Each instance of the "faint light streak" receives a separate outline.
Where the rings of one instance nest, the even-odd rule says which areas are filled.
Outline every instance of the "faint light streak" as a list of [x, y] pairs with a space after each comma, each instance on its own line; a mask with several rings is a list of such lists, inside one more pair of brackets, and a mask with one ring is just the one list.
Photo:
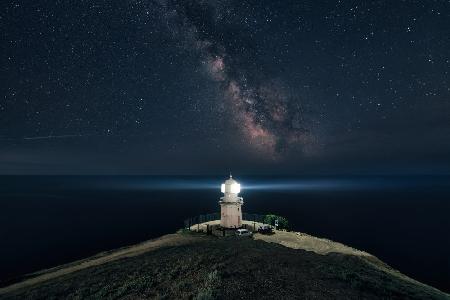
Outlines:
[[[392, 180], [388, 178], [366, 178], [362, 179], [354, 178], [341, 178], [337, 179], [327, 178], [314, 179], [256, 180], [241, 181], [240, 189], [245, 192], [256, 192], [260, 191], [277, 192], [285, 191], [290, 192], [315, 191], [340, 191], [363, 190], [374, 190], [390, 188], [401, 188], [413, 186], [417, 186], [417, 182], [409, 180]], [[114, 180], [116, 179], [105, 180], [96, 184], [96, 188], [127, 190], [167, 191], [193, 190], [204, 191], [210, 191], [217, 190], [221, 185], [221, 180], [203, 179], [172, 179], [174, 178], [160, 179], [131, 178], [126, 180]]]

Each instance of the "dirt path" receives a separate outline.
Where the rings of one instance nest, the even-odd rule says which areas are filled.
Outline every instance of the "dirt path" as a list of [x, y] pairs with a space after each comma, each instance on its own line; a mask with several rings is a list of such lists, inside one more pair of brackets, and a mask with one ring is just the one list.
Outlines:
[[366, 262], [382, 271], [418, 285], [429, 287], [428, 286], [407, 276], [392, 268], [376, 257], [366, 252], [362, 251], [356, 249], [337, 242], [322, 238], [315, 237], [304, 233], [296, 232], [275, 231], [275, 234], [269, 235], [255, 234], [254, 239], [283, 245], [283, 246], [295, 249], [301, 249], [314, 252], [321, 255], [326, 255], [330, 253], [337, 253], [356, 256], [360, 257], [366, 261]]
[[332, 252], [350, 255], [361, 256], [371, 256], [370, 254], [350, 247], [343, 244], [326, 239], [322, 238], [315, 237], [304, 233], [296, 232], [286, 232], [277, 230], [274, 234], [270, 235], [266, 235], [256, 234], [254, 238], [257, 239], [280, 244], [287, 247], [295, 249], [302, 249], [308, 251], [312, 251], [318, 254], [325, 255]]
[[136, 245], [120, 249], [113, 252], [107, 252], [101, 253], [91, 258], [74, 262], [64, 266], [51, 269], [45, 270], [35, 277], [11, 285], [0, 289], [0, 295], [13, 292], [17, 290], [31, 286], [52, 279], [68, 274], [94, 266], [96, 266], [123, 258], [136, 256], [162, 247], [175, 246], [192, 243], [202, 237], [176, 234], [169, 234], [154, 240], [147, 241]]

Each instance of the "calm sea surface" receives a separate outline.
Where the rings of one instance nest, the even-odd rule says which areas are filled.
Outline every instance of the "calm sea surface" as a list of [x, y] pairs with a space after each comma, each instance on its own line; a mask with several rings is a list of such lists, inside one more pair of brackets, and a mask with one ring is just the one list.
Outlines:
[[[135, 176], [0, 176], [0, 285], [5, 285], [23, 274], [69, 262], [103, 251], [139, 242], [173, 232], [184, 225], [182, 220], [195, 215], [219, 211], [220, 184], [224, 178], [218, 177], [157, 177]], [[248, 177], [240, 177], [244, 202], [243, 212], [264, 214], [275, 213], [287, 217], [292, 225], [292, 229], [331, 239], [371, 253], [407, 275], [445, 291], [450, 292], [450, 176], [368, 177]]]

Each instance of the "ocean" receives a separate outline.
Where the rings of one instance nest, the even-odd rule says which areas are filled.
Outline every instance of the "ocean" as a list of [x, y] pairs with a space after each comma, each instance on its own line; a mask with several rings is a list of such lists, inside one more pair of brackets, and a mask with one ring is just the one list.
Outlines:
[[[90, 256], [99, 252], [133, 244], [173, 232], [182, 227], [184, 219], [198, 215], [219, 211], [220, 184], [227, 178], [219, 176], [0, 176], [0, 285], [4, 286], [16, 280], [25, 274]], [[289, 220], [291, 229], [334, 240], [371, 253], [408, 276], [450, 293], [450, 176], [312, 176], [308, 177], [252, 176], [237, 176], [242, 186], [241, 194], [244, 198], [243, 212], [262, 214], [271, 213], [282, 215]]]

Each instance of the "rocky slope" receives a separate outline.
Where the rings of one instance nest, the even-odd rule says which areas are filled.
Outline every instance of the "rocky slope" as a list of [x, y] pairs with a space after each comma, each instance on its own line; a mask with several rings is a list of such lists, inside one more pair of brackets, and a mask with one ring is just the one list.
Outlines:
[[450, 299], [449, 295], [409, 278], [388, 266], [370, 254], [328, 240], [315, 238], [308, 235], [285, 232], [278, 232], [270, 236], [255, 235], [255, 239], [230, 237], [219, 238], [192, 233], [181, 232], [137, 245], [100, 254], [94, 257], [34, 274], [27, 279], [11, 286], [0, 289], [0, 299], [94, 299], [115, 298], [132, 299], [155, 298], [178, 299], [256, 299], [391, 299]]

